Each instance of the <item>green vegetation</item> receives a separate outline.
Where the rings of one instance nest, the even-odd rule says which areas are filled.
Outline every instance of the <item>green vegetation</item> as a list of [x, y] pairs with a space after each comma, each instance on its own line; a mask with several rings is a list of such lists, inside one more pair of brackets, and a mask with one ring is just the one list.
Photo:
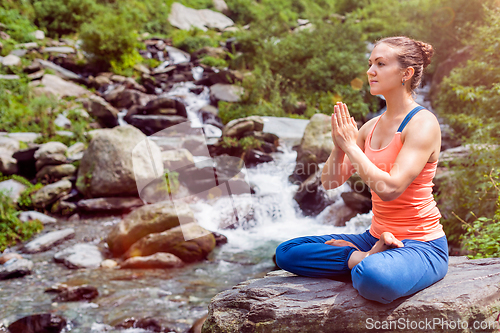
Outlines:
[[[477, 257], [490, 256], [499, 240], [497, 228], [500, 214], [498, 196], [498, 171], [500, 167], [500, 150], [499, 146], [500, 116], [498, 109], [500, 102], [500, 59], [498, 55], [500, 51], [500, 8], [493, 10], [486, 10], [487, 15], [483, 25], [476, 28], [472, 33], [469, 43], [472, 47], [471, 58], [463, 65], [454, 69], [449, 76], [442, 81], [436, 108], [454, 130], [459, 139], [465, 144], [471, 145], [472, 151], [471, 156], [454, 162], [450, 169], [453, 173], [446, 183], [440, 200], [444, 218], [442, 222], [451, 242], [457, 244], [462, 239], [463, 245]], [[496, 245], [491, 242], [496, 237]]]
[[31, 221], [24, 223], [18, 219], [18, 213], [9, 196], [2, 192], [0, 192], [0, 252], [2, 252], [8, 247], [16, 244], [17, 242], [26, 240], [32, 237], [36, 233], [40, 232], [43, 228], [43, 226], [41, 222], [37, 220]]

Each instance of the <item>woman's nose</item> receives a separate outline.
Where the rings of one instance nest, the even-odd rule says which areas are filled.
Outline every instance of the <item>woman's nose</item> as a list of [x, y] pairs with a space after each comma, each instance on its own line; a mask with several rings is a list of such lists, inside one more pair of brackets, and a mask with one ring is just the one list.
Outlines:
[[368, 72], [366, 72], [368, 76], [373, 76], [375, 75], [375, 71], [373, 70], [373, 66], [370, 66], [367, 71]]

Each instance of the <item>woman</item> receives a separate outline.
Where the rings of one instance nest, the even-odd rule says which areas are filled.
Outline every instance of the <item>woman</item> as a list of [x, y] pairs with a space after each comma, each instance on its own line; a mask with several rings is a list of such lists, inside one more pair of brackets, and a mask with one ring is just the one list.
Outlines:
[[387, 112], [365, 123], [359, 130], [345, 103], [337, 103], [331, 119], [333, 139], [335, 146], [323, 169], [322, 183], [326, 190], [341, 186], [355, 171], [371, 188], [374, 215], [370, 229], [362, 234], [337, 234], [296, 238], [280, 244], [276, 251], [276, 261], [279, 267], [300, 275], [314, 277], [333, 277], [350, 272], [354, 287], [363, 297], [386, 304], [400, 297], [410, 295], [427, 287], [446, 276], [448, 266], [448, 253], [447, 240], [439, 220], [441, 216], [432, 195], [432, 180], [435, 174], [440, 150], [441, 138], [439, 123], [433, 114], [416, 103], [412, 96], [413, 91], [419, 86], [424, 68], [429, 65], [433, 52], [432, 46], [406, 37], [391, 37], [377, 41], [368, 61], [368, 77], [371, 95], [383, 95], [387, 103]]

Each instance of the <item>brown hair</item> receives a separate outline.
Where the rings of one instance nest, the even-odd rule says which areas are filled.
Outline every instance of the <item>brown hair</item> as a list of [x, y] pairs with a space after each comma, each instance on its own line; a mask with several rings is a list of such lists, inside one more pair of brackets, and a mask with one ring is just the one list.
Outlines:
[[420, 85], [423, 72], [423, 69], [430, 64], [432, 55], [434, 54], [434, 50], [431, 45], [421, 41], [414, 40], [405, 36], [398, 36], [396, 37], [390, 37], [384, 38], [376, 42], [375, 46], [382, 43], [385, 43], [397, 49], [397, 59], [403, 69], [410, 67], [413, 67], [415, 72], [411, 80], [410, 91], [412, 92]]

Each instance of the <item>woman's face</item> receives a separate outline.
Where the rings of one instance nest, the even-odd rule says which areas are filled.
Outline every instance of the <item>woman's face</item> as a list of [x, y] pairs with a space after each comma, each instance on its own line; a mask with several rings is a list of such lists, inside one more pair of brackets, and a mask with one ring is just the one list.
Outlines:
[[381, 43], [374, 48], [368, 61], [368, 65], [369, 67], [367, 73], [370, 86], [370, 93], [373, 95], [383, 95], [396, 89], [403, 89], [402, 82], [404, 72], [400, 66], [399, 62], [397, 61], [395, 49], [385, 43]]

